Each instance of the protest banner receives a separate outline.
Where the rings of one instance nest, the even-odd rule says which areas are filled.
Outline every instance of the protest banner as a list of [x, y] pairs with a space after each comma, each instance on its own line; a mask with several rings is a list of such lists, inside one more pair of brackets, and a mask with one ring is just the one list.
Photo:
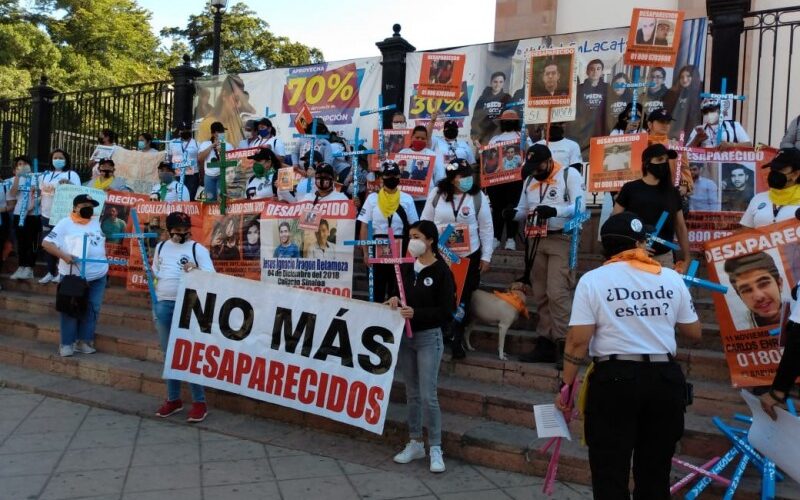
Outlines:
[[526, 97], [526, 107], [531, 108], [543, 107], [570, 106], [575, 96], [571, 93], [576, 50], [573, 46], [565, 48], [555, 48], [533, 51], [528, 54], [528, 91]]
[[[99, 218], [101, 229], [106, 238], [106, 255], [111, 258], [128, 260], [131, 248], [129, 243], [122, 238], [115, 238], [111, 236], [115, 234], [132, 232], [131, 225], [129, 221], [130, 211], [137, 203], [149, 200], [149, 196], [144, 194], [114, 191], [108, 191], [103, 211]], [[127, 276], [127, 266], [111, 263], [109, 267], [109, 275], [123, 278]], [[133, 248], [138, 250], [138, 242]]]
[[648, 147], [648, 134], [641, 133], [591, 138], [588, 192], [619, 191], [623, 184], [642, 177], [641, 166], [642, 152]]
[[227, 203], [225, 215], [220, 215], [220, 204], [203, 204], [202, 209], [202, 237], [195, 238], [209, 249], [210, 255], [216, 271], [223, 274], [255, 280], [260, 280], [261, 276], [260, 262], [261, 242], [259, 217], [266, 205], [266, 200], [242, 200]]
[[[304, 202], [289, 204], [268, 200], [261, 214], [261, 280], [272, 284], [303, 288], [333, 295], [352, 297], [353, 265], [353, 250], [343, 242], [354, 239], [356, 210], [351, 200], [316, 203]], [[304, 230], [300, 228], [300, 216], [313, 208], [320, 215], [317, 230]]]
[[520, 152], [520, 141], [502, 141], [482, 147], [480, 151], [480, 177], [481, 187], [487, 187], [521, 180], [521, 172], [523, 161]]
[[397, 163], [400, 170], [400, 189], [413, 197], [426, 197], [429, 190], [435, 159], [434, 155], [429, 155], [413, 153], [399, 153], [388, 155], [388, 159]]
[[[384, 156], [393, 155], [406, 148], [410, 148], [412, 129], [384, 129]], [[370, 170], [376, 171], [380, 170], [380, 160], [379, 155], [373, 155], [373, 161], [370, 166]], [[373, 137], [372, 144], [377, 146], [379, 143], [379, 132], [377, 129], [373, 131]]]
[[166, 153], [161, 151], [153, 152], [147, 152], [133, 151], [122, 148], [116, 148], [111, 158], [114, 162], [115, 166], [115, 176], [125, 179], [126, 185], [136, 193], [140, 193], [149, 194], [154, 184], [159, 182], [157, 169], [159, 164], [166, 159]]
[[404, 322], [399, 313], [381, 305], [268, 284], [202, 271], [194, 271], [186, 275], [179, 288], [162, 376], [215, 388], [327, 418], [380, 434], [383, 430]]
[[97, 145], [94, 150], [90, 158], [90, 162], [95, 162], [104, 159], [112, 158], [114, 151], [117, 147], [115, 146]]
[[725, 150], [698, 148], [691, 148], [686, 152], [690, 168], [698, 174], [694, 182], [694, 191], [690, 197], [690, 211], [686, 221], [689, 232], [690, 250], [695, 251], [702, 251], [704, 242], [722, 238], [731, 234], [739, 227], [739, 221], [753, 196], [769, 189], [766, 181], [767, 169], [762, 169], [777, 155], [777, 149], [764, 147], [757, 150], [752, 148], [740, 148]]
[[233, 149], [225, 152], [225, 159], [239, 162], [234, 168], [226, 168], [226, 185], [227, 197], [229, 200], [238, 199], [246, 198], [246, 190], [249, 178], [253, 175], [253, 166], [254, 160], [248, 159], [248, 156], [251, 156], [258, 152], [259, 148], [244, 148], [240, 149]]
[[418, 92], [421, 97], [440, 98], [454, 100], [459, 97], [465, 61], [465, 54], [437, 53], [425, 53], [422, 57], [422, 61], [418, 84]]
[[[161, 242], [170, 238], [166, 228], [166, 216], [173, 212], [181, 211], [190, 216], [192, 239], [198, 241], [203, 232], [202, 206], [201, 202], [179, 202], [139, 201], [135, 206], [143, 232], [158, 233], [159, 237], [146, 239], [145, 243], [147, 247], [148, 257], [152, 260], [147, 264], [151, 266], [155, 248]], [[129, 260], [126, 286], [128, 290], [147, 291], [147, 281], [144, 271], [138, 241], [132, 239], [127, 242], [129, 246]], [[189, 254], [186, 258], [190, 263], [194, 257]]]
[[782, 314], [790, 299], [790, 288], [800, 279], [800, 221], [794, 219], [753, 229], [744, 229], [726, 238], [705, 242], [705, 255], [710, 279], [730, 288], [726, 294], [716, 293], [713, 298], [724, 351], [734, 387], [770, 386], [774, 377], [782, 354], [778, 336], [769, 333], [780, 324]]
[[626, 64], [646, 66], [674, 66], [677, 59], [683, 25], [684, 11], [677, 11], [634, 8], [628, 38], [628, 42], [624, 60]]
[[69, 216], [73, 209], [73, 199], [77, 196], [83, 194], [87, 194], [93, 199], [99, 202], [99, 206], [95, 207], [93, 212], [94, 216], [100, 216], [103, 212], [103, 208], [106, 198], [106, 194], [103, 190], [92, 188], [85, 186], [79, 186], [71, 184], [60, 184], [56, 187], [51, 210], [50, 225], [54, 226], [62, 219]]

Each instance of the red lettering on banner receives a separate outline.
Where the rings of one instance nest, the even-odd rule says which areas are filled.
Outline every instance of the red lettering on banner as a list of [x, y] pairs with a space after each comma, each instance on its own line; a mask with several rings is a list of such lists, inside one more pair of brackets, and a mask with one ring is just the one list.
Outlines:
[[209, 345], [206, 350], [205, 357], [205, 364], [202, 371], [204, 376], [208, 378], [215, 378], [218, 368], [217, 359], [220, 354], [220, 350], [218, 346], [214, 345]]
[[314, 386], [317, 384], [317, 374], [315, 370], [311, 369], [306, 369], [301, 372], [300, 376], [298, 392], [298, 400], [302, 403], [308, 405], [314, 401], [315, 395], [314, 391], [308, 388], [309, 385]]
[[235, 385], [241, 385], [241, 380], [243, 375], [250, 373], [253, 363], [252, 358], [248, 355], [244, 353], [239, 353], [237, 361], [235, 380]]
[[323, 372], [320, 377], [320, 381], [318, 389], [318, 395], [316, 405], [320, 408], [324, 407], [325, 396], [327, 392], [328, 385], [329, 379], [329, 375]]
[[365, 413], [365, 421], [370, 424], [375, 425], [380, 419], [381, 412], [380, 409], [380, 403], [384, 398], [384, 392], [382, 388], [377, 386], [374, 386], [370, 388], [367, 399], [368, 408]]
[[367, 393], [367, 388], [365, 384], [359, 381], [356, 381], [351, 384], [349, 391], [349, 395], [347, 405], [347, 414], [352, 418], [360, 418], [364, 411]]
[[297, 396], [295, 389], [298, 383], [297, 377], [300, 369], [297, 365], [289, 365], [286, 372], [285, 384], [284, 386], [283, 397], [294, 400]]
[[266, 360], [260, 357], [256, 357], [253, 366], [253, 371], [248, 383], [248, 389], [256, 389], [263, 392], [265, 383]]
[[203, 362], [203, 352], [206, 346], [202, 343], [197, 342], [193, 345], [191, 360], [189, 370], [192, 373], [199, 375], [201, 374], [201, 370], [199, 364]]
[[220, 368], [216, 378], [219, 380], [225, 380], [226, 382], [233, 383], [233, 372], [234, 368], [233, 353], [232, 351], [226, 349], [223, 353], [220, 364]]
[[347, 380], [343, 378], [333, 375], [335, 376], [331, 376], [331, 382], [330, 389], [327, 400], [326, 408], [331, 411], [337, 412], [337, 413], [341, 412], [344, 408], [346, 400], [347, 386]]
[[273, 360], [270, 363], [267, 381], [266, 392], [275, 395], [279, 395], [281, 392], [284, 369], [284, 365], [281, 363]]
[[171, 366], [172, 369], [184, 371], [188, 368], [189, 361], [192, 345], [192, 343], [183, 339], [176, 339], [173, 352], [173, 356]]

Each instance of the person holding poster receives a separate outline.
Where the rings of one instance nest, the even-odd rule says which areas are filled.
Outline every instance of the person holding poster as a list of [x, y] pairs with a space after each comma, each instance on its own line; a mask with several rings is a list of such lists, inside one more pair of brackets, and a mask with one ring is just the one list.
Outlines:
[[473, 169], [464, 159], [458, 159], [447, 166], [446, 175], [429, 194], [419, 219], [431, 221], [442, 231], [450, 224], [456, 229], [463, 229], [469, 236], [469, 250], [454, 253], [469, 259], [469, 265], [461, 297], [461, 304], [464, 308], [464, 316], [461, 321], [454, 324], [454, 334], [452, 344], [453, 358], [460, 359], [466, 355], [462, 344], [465, 325], [469, 324], [471, 295], [480, 283], [480, 274], [489, 270], [493, 249], [492, 240], [493, 232], [490, 201], [474, 181]]
[[574, 285], [574, 274], [569, 270], [570, 236], [563, 234], [564, 223], [575, 214], [575, 200], [581, 198], [582, 205], [581, 210], [585, 210], [586, 198], [583, 189], [583, 177], [576, 169], [556, 163], [546, 145], [535, 145], [528, 149], [524, 170], [532, 172], [526, 180], [516, 208], [510, 208], [504, 211], [503, 218], [523, 221], [531, 214], [535, 214], [541, 219], [546, 220], [547, 236], [541, 238], [532, 270], [532, 292], [539, 316], [536, 346], [532, 351], [521, 356], [520, 361], [555, 363], [557, 370], [562, 368], [565, 338]]
[[[311, 139], [300, 138], [297, 142], [294, 150], [292, 153], [292, 165], [299, 166], [306, 168], [310, 166], [308, 157], [311, 146]], [[329, 140], [323, 137], [318, 137], [315, 141], [314, 147], [315, 151], [315, 158], [317, 153], [321, 154], [322, 158], [322, 162], [330, 164], [333, 162], [333, 150]], [[330, 132], [322, 119], [317, 117], [306, 125], [305, 134], [312, 134], [313, 130], [318, 136], [329, 136]], [[316, 121], [316, 129], [314, 129], [313, 122]]]
[[[395, 237], [402, 241], [400, 255], [405, 255], [408, 245], [408, 234], [411, 224], [417, 222], [418, 218], [413, 198], [400, 190], [400, 168], [394, 161], [386, 161], [381, 164], [380, 176], [381, 188], [378, 192], [369, 194], [358, 216], [357, 220], [361, 222], [359, 233], [359, 238], [365, 241], [368, 237], [368, 223], [372, 223], [375, 239], [385, 239], [388, 235], [389, 226], [394, 230]], [[379, 303], [383, 302], [385, 298], [396, 293], [394, 266], [386, 264], [374, 264], [374, 300]], [[364, 261], [368, 266], [369, 248], [363, 245], [362, 249]], [[376, 253], [381, 253], [378, 248]]]
[[[7, 200], [14, 200], [12, 223], [17, 242], [18, 269], [9, 277], [14, 280], [25, 280], [34, 278], [33, 269], [35, 265], [38, 241], [41, 230], [41, 217], [35, 211], [38, 194], [35, 187], [36, 181], [31, 170], [31, 160], [26, 156], [19, 156], [13, 159], [14, 171], [14, 176], [7, 194]], [[28, 197], [24, 214], [21, 197]], [[30, 191], [25, 193], [25, 186], [30, 179]]]
[[[40, 204], [42, 227], [42, 238], [46, 236], [53, 227], [49, 222], [56, 187], [61, 184], [80, 185], [80, 177], [76, 171], [72, 170], [69, 153], [61, 149], [56, 149], [51, 152], [51, 164], [54, 170], [49, 170], [43, 173], [40, 179], [41, 196]], [[45, 257], [47, 273], [39, 280], [39, 284], [57, 283], [61, 280], [58, 271], [58, 259], [45, 251]]]
[[632, 467], [634, 484], [633, 499], [670, 499], [670, 475], [675, 447], [683, 434], [687, 392], [685, 376], [675, 358], [677, 347], [676, 332], [691, 340], [701, 339], [701, 327], [689, 291], [679, 274], [662, 266], [646, 254], [647, 234], [644, 221], [628, 211], [611, 216], [601, 228], [601, 237], [606, 264], [585, 274], [577, 284], [565, 351], [562, 384], [555, 398], [556, 409], [566, 412], [572, 411], [572, 403], [563, 401], [561, 389], [566, 385], [572, 388], [588, 350], [594, 367], [583, 384], [588, 387], [585, 397], [584, 433], [588, 447], [594, 499], [630, 499], [629, 482]]
[[774, 419], [778, 418], [773, 408], [779, 404], [785, 404], [792, 386], [796, 386], [795, 382], [800, 375], [800, 302], [798, 298], [800, 283], [794, 286], [791, 292], [792, 301], [790, 315], [782, 333], [786, 339], [781, 360], [769, 391], [760, 397], [763, 409]]
[[416, 259], [412, 269], [407, 269], [403, 276], [406, 300], [403, 304], [397, 296], [391, 297], [387, 303], [394, 309], [399, 308], [400, 314], [410, 322], [413, 337], [402, 336], [398, 357], [398, 363], [405, 385], [408, 412], [407, 419], [410, 440], [403, 450], [392, 458], [396, 463], [405, 464], [425, 457], [422, 423], [423, 407], [427, 418], [430, 453], [430, 471], [436, 473], [445, 472], [445, 467], [441, 445], [441, 413], [437, 396], [438, 374], [444, 348], [442, 329], [450, 322], [455, 310], [455, 285], [453, 275], [437, 249], [439, 236], [436, 225], [426, 219], [410, 225], [408, 252]]
[[159, 178], [160, 182], [154, 185], [150, 193], [150, 199], [153, 201], [164, 201], [168, 202], [185, 201], [189, 201], [190, 193], [186, 185], [182, 185], [176, 180], [172, 164], [167, 162], [161, 162], [158, 167]]
[[[199, 185], [199, 174], [197, 170], [199, 149], [198, 141], [192, 137], [192, 127], [190, 122], [182, 122], [178, 129], [178, 140], [172, 140], [169, 144], [169, 151], [167, 160], [173, 164], [174, 170], [174, 175], [180, 177], [181, 171], [178, 167], [184, 160], [185, 154], [191, 166], [185, 169], [184, 176], [184, 182], [190, 197], [188, 200], [194, 201]], [[211, 136], [209, 123], [209, 133], [207, 137]], [[185, 197], [179, 201], [187, 201]]]
[[[445, 178], [445, 170], [443, 162], [443, 155], [441, 151], [435, 151], [428, 147], [428, 131], [426, 127], [420, 126], [416, 126], [412, 132], [410, 147], [402, 149], [398, 154], [414, 154], [434, 156], [435, 162], [428, 189], [428, 194], [432, 191], [434, 186], [439, 182]], [[418, 213], [421, 213], [425, 203], [425, 196], [417, 197], [415, 195], [414, 200]]]
[[[686, 144], [690, 147], [698, 147], [728, 149], [736, 147], [752, 147], [751, 139], [741, 124], [734, 120], [723, 120], [720, 125], [720, 102], [715, 99], [704, 99], [701, 104], [702, 124], [694, 127]], [[718, 131], [718, 126], [722, 125], [721, 142], [717, 143]]]
[[475, 155], [471, 146], [464, 140], [458, 139], [459, 131], [459, 127], [456, 120], [446, 120], [443, 126], [443, 137], [436, 136], [434, 139], [433, 150], [443, 156], [444, 164], [449, 164], [453, 159], [458, 158], [466, 159], [471, 164], [476, 163]]
[[253, 167], [253, 174], [248, 181], [245, 193], [247, 199], [261, 199], [273, 197], [277, 191], [277, 183], [276, 168], [280, 168], [281, 163], [275, 152], [269, 148], [262, 148], [255, 154], [247, 157], [254, 161]]
[[[208, 163], [218, 161], [221, 142], [220, 135], [224, 136], [226, 130], [224, 126], [221, 122], [215, 122], [210, 125], [211, 138], [199, 144], [197, 160], [202, 167], [204, 174], [204, 187], [205, 201], [214, 203], [217, 199], [219, 185], [220, 167], [210, 167]], [[234, 146], [226, 141], [225, 144], [226, 151], [231, 151]]]
[[[156, 290], [157, 302], [154, 306], [154, 320], [162, 350], [166, 355], [178, 289], [185, 274], [199, 268], [204, 271], [215, 272], [208, 249], [191, 239], [191, 217], [183, 212], [173, 212], [167, 215], [166, 223], [169, 239], [158, 244], [155, 250], [152, 267], [154, 277], [156, 281]], [[166, 379], [167, 398], [155, 413], [157, 417], [165, 418], [183, 410], [183, 404], [180, 398], [181, 388], [181, 380]], [[204, 386], [189, 383], [193, 403], [186, 421], [191, 423], [203, 421], [207, 415]]]
[[741, 226], [755, 228], [791, 219], [796, 216], [800, 219], [800, 150], [793, 148], [782, 148], [769, 165], [765, 166], [770, 168], [767, 181], [770, 190], [755, 195], [750, 201], [740, 221]]

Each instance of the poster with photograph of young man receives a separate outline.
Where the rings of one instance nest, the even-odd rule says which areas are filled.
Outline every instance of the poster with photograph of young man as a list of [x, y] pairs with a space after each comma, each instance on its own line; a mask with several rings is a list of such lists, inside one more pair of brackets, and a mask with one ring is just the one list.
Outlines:
[[572, 104], [574, 97], [571, 92], [571, 83], [573, 79], [573, 71], [575, 64], [575, 47], [566, 48], [550, 49], [531, 52], [528, 62], [529, 70], [529, 92], [527, 98], [527, 107], [541, 107], [568, 106]]
[[734, 212], [744, 212], [755, 194], [755, 178], [754, 163], [722, 163], [720, 184], [722, 188], [721, 201], [721, 207], [723, 211]]

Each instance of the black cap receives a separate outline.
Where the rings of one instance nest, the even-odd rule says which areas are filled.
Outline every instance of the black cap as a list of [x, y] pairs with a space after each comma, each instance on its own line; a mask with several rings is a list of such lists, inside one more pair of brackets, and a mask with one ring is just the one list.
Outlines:
[[85, 203], [91, 203], [95, 207], [99, 206], [99, 202], [93, 199], [90, 195], [86, 194], [81, 194], [76, 196], [73, 200], [73, 208], [80, 204]]
[[777, 170], [779, 170], [789, 166], [794, 170], [800, 170], [800, 150], [794, 147], [787, 148], [781, 148], [773, 160], [762, 168], [771, 168]]
[[701, 103], [701, 112], [707, 112], [715, 109], [720, 110], [720, 103], [718, 99], [710, 98], [705, 98]]
[[443, 129], [459, 129], [458, 124], [456, 120], [447, 120], [443, 125]]
[[674, 121], [674, 119], [668, 110], [662, 107], [654, 110], [650, 113], [647, 119], [649, 121]]
[[399, 167], [397, 163], [393, 161], [384, 161], [381, 166], [380, 173], [383, 176], [400, 176], [401, 172]]
[[190, 216], [183, 212], [176, 211], [169, 214], [166, 219], [166, 225], [168, 231], [177, 227], [191, 227], [191, 220]]
[[266, 152], [268, 148], [259, 148], [259, 150], [254, 154], [247, 157], [249, 159], [255, 160], [257, 161], [264, 160], [268, 160], [266, 159], [272, 160], [272, 155]]
[[327, 163], [323, 162], [316, 165], [315, 170], [315, 177], [318, 177], [322, 175], [329, 175], [331, 178], [335, 177], [335, 171], [332, 165]]
[[526, 161], [530, 161], [533, 165], [538, 165], [547, 160], [552, 158], [552, 154], [550, 150], [546, 145], [540, 144], [535, 144], [528, 149], [526, 155]]
[[669, 149], [662, 144], [658, 143], [648, 146], [642, 153], [642, 163], [645, 164], [649, 162], [653, 158], [664, 155], [668, 156], [669, 159], [675, 159], [678, 155], [676, 151]]
[[115, 166], [115, 165], [114, 161], [110, 158], [104, 158], [106, 159], [102, 159], [99, 161], [99, 165], [109, 165], [113, 167]]
[[602, 240], [616, 237], [638, 241], [643, 241], [647, 238], [648, 232], [651, 228], [643, 223], [641, 219], [635, 213], [626, 211], [615, 215], [610, 216], [602, 226], [600, 234]]
[[218, 122], [213, 122], [210, 126], [210, 130], [212, 133], [216, 132], [221, 133], [226, 131], [226, 129], [222, 123], [217, 121]]
[[453, 158], [449, 164], [445, 166], [446, 176], [450, 179], [454, 179], [457, 175], [466, 176], [473, 174], [472, 168], [467, 160], [460, 158]]

